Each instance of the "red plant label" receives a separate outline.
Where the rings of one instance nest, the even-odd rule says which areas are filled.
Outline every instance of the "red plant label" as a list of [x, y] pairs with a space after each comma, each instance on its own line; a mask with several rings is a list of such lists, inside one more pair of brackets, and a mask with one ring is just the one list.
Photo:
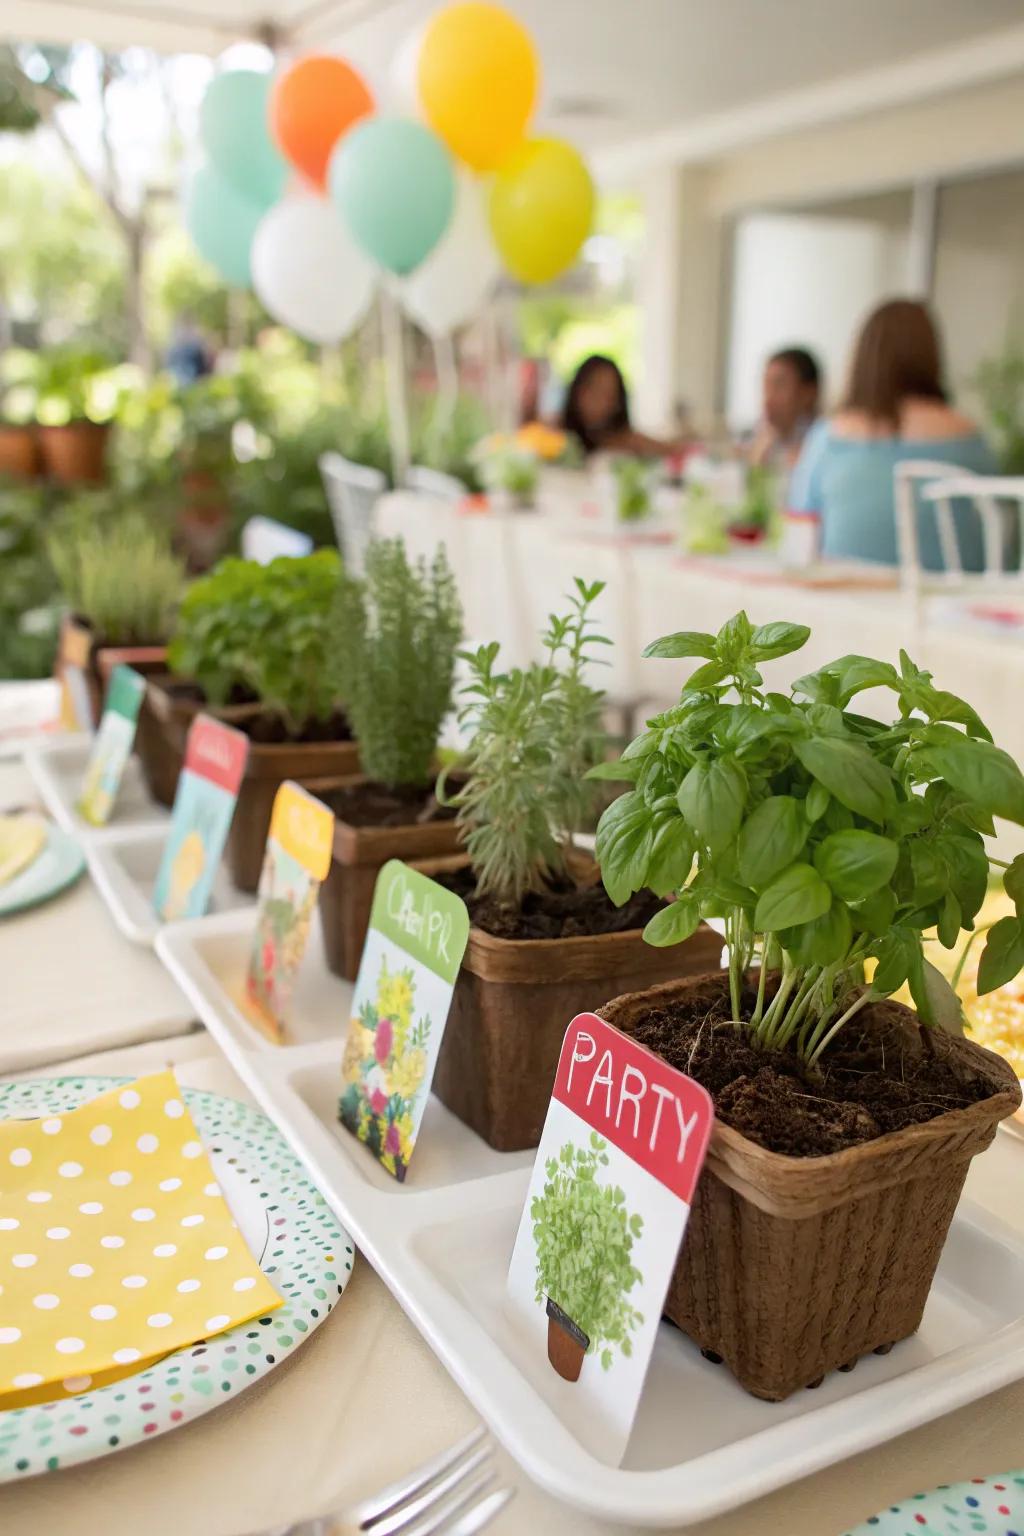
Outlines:
[[185, 768], [226, 790], [233, 795], [237, 795], [244, 771], [248, 753], [248, 738], [241, 732], [207, 716], [196, 716], [188, 734], [184, 764]]

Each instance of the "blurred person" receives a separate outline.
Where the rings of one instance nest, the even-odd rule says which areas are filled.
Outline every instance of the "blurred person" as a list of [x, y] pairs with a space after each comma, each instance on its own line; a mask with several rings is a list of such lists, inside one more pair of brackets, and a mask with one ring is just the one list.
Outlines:
[[[866, 320], [854, 345], [845, 399], [837, 414], [812, 426], [790, 481], [788, 503], [791, 511], [817, 513], [821, 520], [821, 554], [826, 558], [865, 560], [890, 565], [899, 564], [894, 497], [894, 469], [901, 461], [927, 459], [981, 474], [996, 473], [996, 459], [972, 420], [951, 406], [943, 380], [941, 346], [934, 320], [925, 304], [900, 298], [880, 305]], [[961, 557], [965, 570], [984, 569], [981, 522], [968, 506], [953, 506]], [[926, 514], [919, 519], [920, 556], [926, 569], [944, 568], [934, 517]]]
[[821, 370], [813, 354], [803, 347], [787, 347], [772, 354], [765, 364], [762, 385], [762, 420], [750, 446], [748, 456], [753, 465], [771, 467], [787, 472], [792, 469], [801, 451], [805, 437], [819, 414], [821, 387]]
[[617, 364], [609, 357], [596, 354], [587, 358], [579, 367], [568, 389], [560, 423], [562, 429], [575, 435], [587, 455], [600, 451], [619, 452], [648, 457], [661, 457], [680, 450], [685, 444], [681, 442], [656, 439], [638, 431], [631, 426], [628, 393], [623, 376]]
[[181, 314], [175, 322], [165, 360], [165, 366], [180, 386], [186, 387], [213, 372], [213, 356], [191, 314]]

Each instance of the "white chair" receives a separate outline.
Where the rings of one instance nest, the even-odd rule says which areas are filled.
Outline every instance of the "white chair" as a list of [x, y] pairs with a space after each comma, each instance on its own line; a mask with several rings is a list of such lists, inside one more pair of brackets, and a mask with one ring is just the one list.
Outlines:
[[[896, 466], [894, 473], [894, 493], [901, 586], [918, 599], [929, 592], [954, 590], [984, 582], [988, 587], [1002, 579], [1019, 586], [1022, 580], [1020, 571], [1007, 569], [1014, 546], [1014, 527], [1020, 533], [1024, 511], [1024, 479], [987, 476], [939, 461], [911, 460]], [[981, 521], [984, 564], [982, 572], [964, 572], [953, 501], [972, 507]], [[920, 548], [920, 518], [934, 517], [942, 563], [941, 571], [926, 570], [922, 563]], [[1016, 503], [1015, 511], [1007, 503]]]
[[387, 479], [382, 471], [350, 461], [338, 452], [330, 451], [321, 455], [318, 462], [336, 537], [347, 569], [357, 576], [364, 573], [366, 552], [374, 532], [374, 514], [378, 500], [387, 488]]
[[413, 465], [408, 470], [405, 481], [407, 488], [439, 500], [458, 503], [469, 494], [469, 488], [456, 476], [425, 466]]
[[249, 519], [243, 527], [241, 534], [241, 552], [244, 559], [266, 564], [279, 557], [303, 557], [313, 552], [313, 541], [310, 536], [272, 519], [257, 515]]

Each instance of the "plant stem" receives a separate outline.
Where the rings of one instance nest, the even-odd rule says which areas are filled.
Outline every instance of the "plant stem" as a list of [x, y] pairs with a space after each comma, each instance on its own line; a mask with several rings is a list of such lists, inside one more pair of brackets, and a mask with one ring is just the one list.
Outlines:
[[769, 1006], [757, 1034], [758, 1043], [764, 1048], [769, 1045], [778, 1019], [783, 1015], [794, 984], [800, 973], [795, 967], [791, 967], [784, 950], [783, 955], [783, 974], [779, 989]]
[[861, 994], [839, 1019], [835, 1022], [824, 1037], [814, 1048], [807, 1062], [808, 1067], [813, 1068], [831, 1041], [851, 1018], [865, 1006], [869, 1003], [878, 1000], [872, 990], [869, 988]]
[[792, 1037], [811, 1000], [823, 973], [823, 968], [811, 966], [808, 970], [794, 1000], [783, 1019], [780, 1019], [773, 1032], [772, 1039], [768, 1042], [773, 1049], [783, 1049]]
[[771, 937], [766, 937], [762, 950], [756, 1001], [755, 1008], [750, 1023], [755, 1032], [760, 1026], [763, 1012], [767, 970], [769, 966], [769, 954], [772, 942]]
[[982, 934], [988, 931], [992, 925], [986, 925], [974, 930], [969, 936], [958, 960], [950, 981], [951, 988], [956, 992], [967, 958], [975, 940]]
[[741, 980], [741, 959], [738, 940], [738, 919], [734, 916], [726, 922], [726, 937], [729, 948], [729, 982], [731, 1009], [734, 1026], [738, 1031], [741, 1027], [740, 1014]]

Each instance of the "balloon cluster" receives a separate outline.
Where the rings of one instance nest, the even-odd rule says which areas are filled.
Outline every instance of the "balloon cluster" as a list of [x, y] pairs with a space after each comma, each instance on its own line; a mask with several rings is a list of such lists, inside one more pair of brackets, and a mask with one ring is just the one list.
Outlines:
[[339, 56], [308, 55], [269, 75], [240, 69], [215, 76], [202, 103], [200, 130], [207, 160], [188, 185], [185, 222], [201, 254], [233, 285], [252, 286], [271, 316], [313, 342], [332, 342], [349, 333], [367, 313], [381, 270], [394, 275], [404, 307], [427, 331], [442, 336], [474, 316], [492, 291], [502, 266], [524, 283], [546, 283], [573, 263], [591, 227], [595, 192], [586, 165], [575, 149], [558, 139], [527, 136], [538, 87], [538, 61], [530, 35], [512, 15], [488, 0], [460, 0], [437, 13], [401, 59], [413, 78], [410, 116], [379, 115], [372, 94], [358, 72]]

